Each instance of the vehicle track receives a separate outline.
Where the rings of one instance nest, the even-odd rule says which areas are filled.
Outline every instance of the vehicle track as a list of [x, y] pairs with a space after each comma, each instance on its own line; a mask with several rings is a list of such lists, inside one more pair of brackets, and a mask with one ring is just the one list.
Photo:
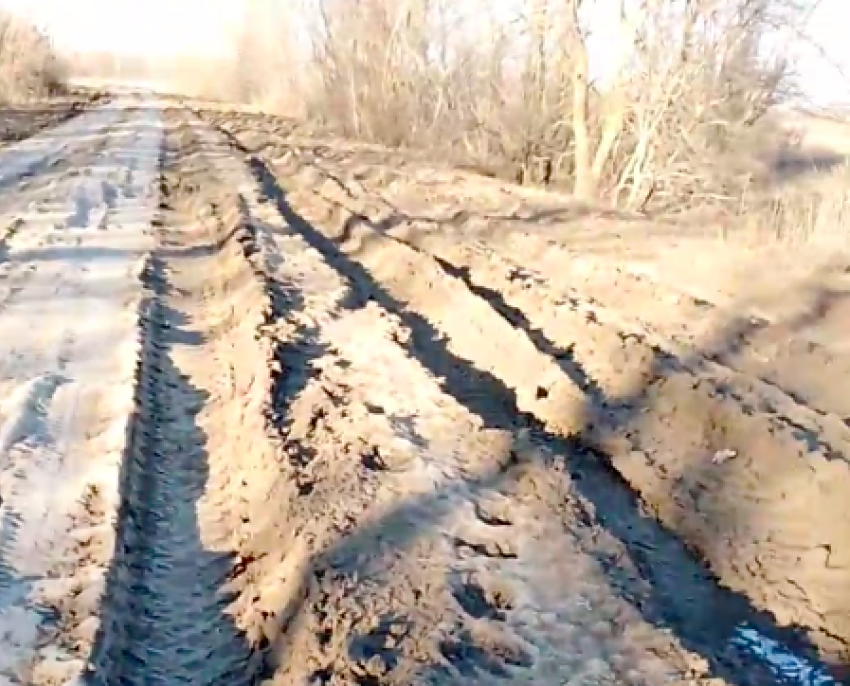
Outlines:
[[[48, 570], [68, 577], [48, 587], [58, 629], [40, 663], [10, 683], [66, 683], [86, 660], [85, 684], [348, 684], [360, 686], [586, 683], [652, 686], [656, 684], [829, 685], [803, 635], [783, 629], [748, 596], [723, 589], [677, 538], [648, 516], [646, 506], [732, 580], [753, 550], [731, 551], [689, 529], [704, 493], [666, 512], [666, 480], [644, 470], [663, 461], [680, 434], [666, 430], [703, 411], [730, 422], [700, 450], [750, 431], [786, 465], [804, 454], [811, 464], [845, 467], [801, 443], [780, 415], [813, 432], [821, 427], [801, 403], [706, 356], [682, 361], [665, 351], [663, 374], [653, 369], [665, 336], [617, 322], [614, 310], [556, 288], [495, 253], [462, 242], [414, 241], [402, 225], [382, 224], [385, 202], [343, 177], [281, 164], [278, 170], [179, 107], [166, 113], [167, 135], [160, 163], [159, 210], [141, 280], [134, 407], [116, 491], [110, 477], [84, 479], [80, 506], [69, 510], [80, 549]], [[144, 212], [151, 184], [131, 136], [127, 147], [112, 150], [124, 183], [100, 174], [81, 182], [64, 232], [71, 239], [83, 219], [89, 239], [114, 240], [97, 270], [86, 264], [65, 275], [91, 307], [122, 281], [126, 246], [112, 232], [150, 223]], [[57, 376], [91, 345], [95, 327], [83, 322], [55, 345], [56, 373], [34, 377], [20, 395], [32, 424], [50, 424], [49, 434], [80, 441], [60, 477], [75, 484], [74, 469], [102, 443], [84, 443], [81, 428], [103, 430], [82, 386], [67, 394]], [[11, 551], [41, 519], [15, 516], [17, 505], [46, 489], [37, 479], [60, 450], [40, 452], [15, 478], [0, 530], [1, 551]], [[792, 609], [787, 623], [830, 628], [809, 598], [778, 605], [771, 571], [791, 569], [762, 556], [753, 577], [769, 582], [762, 606]], [[730, 463], [707, 467], [741, 488], [747, 472]], [[21, 432], [13, 421], [0, 427], [0, 447], [18, 446]], [[776, 404], [741, 421], [742, 407], [767, 400]], [[112, 557], [102, 529], [117, 508]], [[64, 253], [35, 241], [45, 264]], [[628, 395], [624, 376], [656, 394]], [[764, 658], [765, 635], [785, 661]], [[45, 504], [34, 509], [47, 521], [63, 515]], [[109, 446], [116, 447], [120, 422], [108, 426]], [[20, 308], [35, 294], [24, 289], [11, 304]], [[835, 576], [820, 601], [833, 607]], [[0, 582], [21, 571], [1, 566]], [[65, 272], [61, 259], [41, 273]], [[824, 445], [844, 439], [839, 426]]]
[[[540, 392], [540, 371], [555, 370], [554, 382], [566, 377], [557, 364], [540, 351], [467, 288], [462, 279], [448, 276], [433, 259], [380, 234], [363, 213], [354, 214], [314, 192], [323, 182], [313, 174], [310, 189], [284, 190], [256, 156], [249, 161], [266, 194], [272, 196], [289, 224], [355, 288], [354, 304], [374, 301], [400, 319], [408, 333], [401, 344], [439, 378], [440, 386], [488, 426], [513, 432], [529, 425], [556, 454], [570, 455], [567, 465], [575, 484], [609, 534], [613, 534], [652, 591], [642, 603], [645, 615], [672, 624], [679, 639], [707, 660], [709, 673], [744, 683], [819, 683], [824, 673], [796, 658], [777, 659], [775, 647], [768, 660], [752, 642], [752, 626], [811, 659], [814, 654], [805, 639], [777, 629], [772, 618], [754, 609], [746, 599], [716, 588], [705, 571], [694, 563], [676, 541], [644, 518], [642, 507], [625, 488], [604, 469], [610, 456], [578, 452], [560, 437], [570, 432], [576, 415], [565, 417], [554, 384]], [[537, 377], [513, 374], [518, 367], [537, 371]], [[446, 309], [447, 302], [455, 312], [467, 313], [465, 322]], [[708, 615], [701, 615], [699, 608], [714, 608]], [[687, 589], [682, 597], [671, 589]], [[565, 398], [576, 398], [570, 389]]]
[[[535, 262], [526, 263], [521, 241], [512, 243], [513, 253], [505, 252], [499, 240], [485, 241], [440, 231], [415, 229], [422, 221], [394, 210], [380, 195], [363, 191], [370, 178], [382, 178], [351, 162], [334, 176], [305, 155], [283, 154], [278, 170], [292, 185], [289, 202], [306, 208], [308, 218], [345, 253], [359, 261], [404, 302], [417, 289], [412, 274], [426, 277], [442, 298], [421, 292], [412, 307], [434, 319], [454, 344], [470, 335], [470, 328], [448, 318], [440, 301], [467, 302], [462, 289], [448, 288], [438, 275], [441, 270], [485, 300], [510, 323], [527, 334], [538, 350], [556, 361], [569, 380], [555, 382], [570, 387], [576, 382], [596, 406], [582, 431], [585, 440], [612, 456], [615, 465], [658, 515], [706, 558], [720, 577], [778, 615], [781, 622], [816, 628], [812, 636], [833, 663], [845, 661], [848, 631], [842, 619], [846, 584], [843, 537], [848, 525], [843, 504], [847, 483], [848, 432], [842, 418], [785, 392], [769, 375], [762, 376], [729, 354], [753, 328], [748, 318], [716, 323], [720, 331], [682, 345], [602, 303], [585, 296], [581, 288], [568, 286], [551, 265], [544, 275], [535, 272]], [[518, 368], [540, 370], [524, 344], [511, 344], [511, 355], [473, 353], [474, 343], [462, 354], [520, 391]], [[563, 405], [527, 404], [529, 410], [561, 434]], [[804, 311], [783, 325], [789, 332], [821, 315]], [[404, 252], [385, 233], [426, 254], [425, 259]], [[819, 358], [807, 359], [803, 346], [796, 348], [797, 364], [817, 365]], [[498, 333], [493, 328], [491, 349], [515, 335]], [[803, 503], [816, 501], [823, 505], [814, 511]], [[826, 554], [824, 566], [811, 558]], [[794, 498], [784, 489], [794, 483]], [[841, 360], [829, 367], [838, 372]]]
[[271, 480], [275, 457], [265, 430], [264, 408], [269, 392], [268, 356], [255, 335], [265, 316], [268, 298], [243, 249], [253, 242], [236, 194], [208, 172], [209, 160], [179, 112], [169, 114], [170, 129], [163, 161], [162, 210], [155, 234], [156, 245], [143, 276], [147, 293], [140, 310], [140, 348], [136, 385], [136, 410], [122, 469], [116, 546], [104, 596], [101, 626], [87, 679], [90, 684], [254, 684], [263, 667], [263, 644], [234, 608], [245, 563], [242, 554], [250, 554], [250, 527]]
[[[305, 172], [299, 158], [279, 143], [275, 150], [283, 193], [273, 190], [315, 247], [351, 279], [379, 284], [366, 295], [399, 313], [407, 325], [406, 309], [424, 314], [455, 352], [474, 363], [482, 394], [488, 371], [515, 392], [519, 407], [548, 423], [555, 435], [567, 429], [558, 403], [535, 395], [515, 369], [550, 370], [504, 325], [481, 323], [494, 320], [469, 299], [469, 288], [530, 337], [539, 354], [553, 356], [562, 376], [573, 376], [570, 349], [590, 368], [579, 386], [593, 396], [593, 365], [605, 365], [598, 394], [614, 399], [583, 433], [586, 442], [597, 445], [659, 517], [712, 564], [722, 580], [746, 591], [752, 602], [777, 614], [780, 623], [816, 629], [809, 635], [840, 675], [844, 661], [841, 612], [845, 574], [835, 558], [830, 572], [802, 559], [822, 549], [834, 555], [843, 545], [834, 535], [823, 548], [818, 537], [847, 530], [839, 507], [845, 474], [840, 458], [846, 438], [842, 422], [783, 393], [782, 389], [724, 364], [716, 352], [723, 340], [700, 341], [709, 352], [700, 357], [699, 347], [675, 347], [649, 330], [634, 332], [625, 320], [591, 300], [591, 318], [570, 293], [554, 292], [525, 268], [528, 278], [519, 278], [488, 250], [473, 259], [463, 240], [441, 240], [441, 236], [406, 248], [381, 234], [387, 230], [405, 241], [411, 234], [403, 223], [386, 222], [386, 202], [362, 192], [369, 178], [382, 178], [383, 171], [353, 173], [352, 191], [339, 187], [340, 181], [314, 168]], [[715, 597], [712, 603], [729, 608], [727, 638], [779, 664], [774, 648], [759, 648], [743, 625], [758, 612], [751, 606]], [[690, 477], [704, 480], [703, 491], [686, 492], [681, 469], [667, 458], [706, 462]], [[795, 484], [806, 491], [792, 501], [781, 488], [767, 505], [758, 491], [768, 484]], [[786, 658], [784, 678], [801, 683], [817, 682], [810, 669]], [[462, 392], [463, 380], [449, 363], [437, 365], [449, 388]], [[808, 640], [780, 630], [788, 647], [812, 658]], [[828, 492], [831, 504], [823, 510], [795, 514], [797, 504], [821, 500]], [[781, 456], [781, 469], [752, 461], [762, 454]], [[649, 392], [626, 403], [632, 383], [645, 384]], [[680, 459], [671, 448], [685, 437], [692, 444]], [[449, 301], [456, 312], [477, 313], [462, 324], [445, 306]], [[731, 543], [720, 547], [711, 528], [719, 526]], [[763, 617], [762, 629], [776, 636], [773, 618]], [[650, 564], [664, 568], [663, 556], [655, 553]], [[818, 520], [809, 527], [793, 524], [801, 518]], [[755, 488], [751, 471], [766, 471]], [[738, 526], [729, 519], [730, 507], [741, 516]], [[435, 335], [422, 328], [420, 346]], [[597, 507], [611, 509], [600, 490]], [[704, 434], [706, 421], [715, 423], [714, 435]], [[490, 385], [488, 393], [505, 398], [504, 391]], [[655, 366], [673, 362], [672, 373]], [[510, 340], [504, 354], [491, 353]], [[630, 402], [646, 409], [636, 416]], [[415, 253], [427, 248], [432, 255], [416, 257]], [[782, 533], [770, 533], [781, 521]], [[446, 285], [456, 278], [462, 286]], [[744, 505], [751, 492], [755, 501]]]
[[[295, 567], [308, 570], [307, 597], [289, 612], [295, 617], [275, 652], [277, 668], [273, 683], [313, 682], [376, 684], [527, 683], [583, 677], [606, 683], [650, 683], [673, 676], [685, 679], [699, 668], [679, 645], [653, 630], [611, 587], [605, 572], [617, 568], [622, 583], [636, 593], [639, 583], [630, 566], [601, 566], [598, 557], [621, 559], [626, 551], [597, 524], [554, 456], [547, 458], [558, 479], [550, 492], [543, 459], [505, 411], [501, 428], [489, 428], [445, 390], [430, 370], [410, 354], [408, 324], [372, 298], [372, 290], [322, 254], [272, 199], [251, 207], [282, 258], [268, 272], [285, 306], [276, 327], [282, 373], [276, 395], [287, 460], [282, 464], [281, 495], [274, 502], [290, 501], [287, 522], [298, 534], [290, 559]], [[571, 569], [566, 595], [541, 569], [554, 569], [553, 558], [560, 569]], [[252, 183], [242, 163], [231, 162], [234, 186], [249, 187]], [[552, 542], [548, 553], [540, 549], [543, 538]], [[303, 545], [315, 553], [304, 560]], [[620, 638], [620, 625], [630, 638]]]
[[109, 100], [105, 93], [77, 91], [40, 102], [34, 102], [27, 105], [0, 109], [0, 143], [13, 144], [52, 129], [70, 120], [85, 114], [93, 108], [104, 104]]
[[[633, 226], [609, 222], [601, 228], [596, 217], [587, 218], [563, 200], [517, 197], [503, 184], [473, 182], [459, 174], [422, 165], [404, 165], [397, 153], [342, 145], [330, 148], [311, 141], [290, 142], [278, 135], [270, 123], [260, 122], [260, 130], [273, 129], [263, 153], [279, 168], [287, 168], [293, 182], [304, 183], [384, 229], [396, 227], [395, 235], [414, 242], [420, 237], [444, 248], [462, 249], [482, 244], [491, 256], [513, 259], [522, 272], [536, 273], [551, 286], [584, 300], [598, 312], [612, 316], [619, 329], [640, 331], [648, 329], [676, 353], [721, 356], [717, 361], [776, 386], [802, 404], [824, 414], [834, 413], [845, 421], [850, 414], [850, 399], [832, 380], [850, 375], [850, 360], [842, 351], [840, 312], [847, 297], [847, 284], [824, 285], [824, 272], [842, 271], [842, 257], [834, 255], [822, 269], [813, 261], [806, 279], [798, 266], [783, 287], [762, 287], [754, 302], [739, 302], [718, 292], [714, 302], [685, 291], [694, 290], [688, 282], [659, 281], [659, 267], [642, 263], [641, 250], [651, 254], [666, 251], [689, 259], [684, 247], [709, 255], [699, 261], [733, 275], [734, 269], [723, 269], [721, 243], [689, 243], [679, 235], [654, 237], [655, 228], [645, 222]], [[705, 351], [702, 339], [713, 330], [724, 326], [736, 318], [740, 336], [725, 351]], [[260, 145], [264, 139], [248, 122], [238, 125], [224, 119], [223, 125]], [[833, 319], [831, 342], [821, 323]], [[599, 250], [609, 240], [611, 249]], [[782, 302], [779, 312], [768, 313]]]
[[[49, 144], [36, 147], [45, 157], [37, 166], [38, 172], [19, 170], [19, 176], [9, 175], [9, 183], [18, 182], [18, 191], [0, 199], [0, 220], [4, 226], [0, 233], [0, 274], [4, 282], [0, 289], [0, 313], [13, 302], [16, 295], [24, 291], [28, 282], [38, 274], [35, 260], [27, 258], [41, 257], [47, 244], [54, 243], [56, 252], [64, 248], [56, 230], [68, 228], [75, 211], [68, 212], [68, 198], [86, 196], [89, 179], [81, 177], [82, 169], [98, 168], [99, 184], [110, 189], [115, 182], [129, 190], [133, 180], [109, 178], [114, 172], [117, 161], [113, 149], [127, 133], [116, 133], [118, 112], [109, 112], [101, 130], [87, 124], [80, 136], [78, 125], [69, 132], [61, 130], [52, 134], [62, 143], [57, 148]], [[80, 229], [87, 224], [87, 217], [76, 226]], [[116, 125], [111, 131], [108, 124]]]
[[[28, 154], [69, 155], [59, 163], [43, 167], [30, 186], [0, 200], [2, 210], [26, 208], [25, 221], [7, 241], [3, 273], [8, 289], [0, 307], [0, 381], [4, 399], [0, 407], [0, 567], [0, 630], [4, 637], [0, 668], [4, 683], [43, 684], [71, 678], [82, 668], [90, 627], [92, 594], [96, 595], [108, 533], [110, 481], [128, 408], [122, 390], [132, 373], [126, 369], [127, 338], [136, 323], [131, 321], [136, 262], [146, 248], [143, 234], [130, 227], [111, 224], [102, 231], [88, 221], [69, 229], [64, 220], [76, 214], [72, 198], [86, 183], [72, 169], [97, 167], [97, 178], [118, 197], [132, 196], [147, 182], [143, 169], [133, 183], [123, 177], [122, 161], [129, 148], [144, 168], [146, 147], [156, 137], [142, 111], [89, 112], [71, 127], [58, 127], [44, 140], [28, 140]], [[14, 170], [15, 147], [0, 152]], [[129, 200], [142, 224], [146, 207]], [[127, 127], [119, 136], [111, 126]]]

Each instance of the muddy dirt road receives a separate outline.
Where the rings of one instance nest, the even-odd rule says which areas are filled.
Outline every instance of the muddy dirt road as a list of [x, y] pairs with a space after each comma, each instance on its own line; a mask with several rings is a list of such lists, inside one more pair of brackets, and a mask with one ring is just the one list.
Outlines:
[[713, 239], [672, 234], [666, 227], [582, 214], [564, 200], [347, 142], [308, 140], [273, 118], [191, 109], [172, 102], [121, 98], [0, 152], [0, 602], [0, 684], [435, 684], [845, 684], [850, 660], [850, 481], [848, 474], [850, 398], [841, 381], [850, 371], [843, 337], [847, 264], [840, 255], [784, 272], [783, 284], [749, 277], [745, 256], [726, 260]]

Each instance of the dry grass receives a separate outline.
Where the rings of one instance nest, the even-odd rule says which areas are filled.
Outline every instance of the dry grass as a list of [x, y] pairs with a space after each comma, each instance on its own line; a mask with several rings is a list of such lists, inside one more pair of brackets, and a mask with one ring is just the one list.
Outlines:
[[61, 87], [64, 77], [62, 66], [53, 49], [49, 38], [28, 22], [8, 12], [0, 12], [0, 103], [16, 103], [50, 95]]
[[850, 217], [850, 123], [824, 120], [819, 117], [793, 114], [795, 135], [799, 140], [797, 145], [780, 153], [781, 163], [774, 166], [775, 176], [765, 188], [754, 187], [752, 191], [741, 196], [740, 205], [726, 223], [728, 235], [757, 241], [774, 240], [795, 244], [814, 241], [846, 243], [850, 233], [847, 228]]

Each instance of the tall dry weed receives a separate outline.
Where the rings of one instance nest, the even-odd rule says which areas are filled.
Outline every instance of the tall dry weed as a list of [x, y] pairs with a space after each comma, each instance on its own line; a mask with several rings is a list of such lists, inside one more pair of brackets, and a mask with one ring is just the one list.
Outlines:
[[0, 12], [0, 102], [19, 102], [48, 95], [60, 88], [64, 78], [64, 71], [48, 36], [27, 21], [10, 12]]

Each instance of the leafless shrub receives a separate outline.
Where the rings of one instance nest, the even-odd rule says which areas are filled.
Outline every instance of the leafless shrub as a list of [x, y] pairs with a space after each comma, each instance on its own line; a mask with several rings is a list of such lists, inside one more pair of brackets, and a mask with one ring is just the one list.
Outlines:
[[828, 170], [818, 172], [810, 178], [796, 181], [752, 196], [743, 195], [734, 221], [727, 220], [726, 235], [758, 242], [773, 240], [794, 243], [816, 241], [834, 241], [846, 243], [849, 235], [847, 227], [850, 220], [850, 164], [844, 162]]
[[778, 147], [773, 159], [768, 160], [773, 173], [771, 183], [753, 186], [740, 195], [738, 206], [726, 215], [723, 222], [724, 233], [728, 236], [763, 243], [766, 239], [795, 243], [809, 241], [846, 242], [850, 232], [846, 229], [850, 218], [850, 124], [849, 120], [799, 112], [785, 112], [781, 122], [787, 141]]
[[[528, 59], [522, 56], [522, 43], [527, 40], [532, 23], [527, 16], [518, 18], [523, 24], [515, 31], [506, 30], [486, 2], [451, 3], [440, 0], [421, 0], [393, 3], [376, 0], [345, 0], [318, 5], [316, 19], [310, 26], [311, 47], [306, 94], [309, 114], [355, 137], [397, 146], [437, 147], [439, 151], [502, 173], [525, 178], [524, 166], [534, 153], [526, 137], [541, 138], [556, 130], [563, 115], [538, 96], [533, 107], [526, 106], [523, 92], [530, 70], [538, 70], [531, 83], [550, 92], [559, 90], [555, 81], [547, 79], [542, 70], [554, 71], [548, 62], [536, 64], [537, 50]], [[539, 41], [551, 39], [536, 26]]]
[[[336, 0], [317, 3], [310, 27], [310, 49], [303, 94], [310, 117], [320, 119], [350, 135], [391, 145], [427, 147], [524, 182], [570, 185], [578, 197], [637, 209], [650, 204], [735, 203], [759, 173], [752, 156], [769, 130], [761, 120], [788, 84], [787, 64], [763, 55], [763, 39], [789, 21], [799, 9], [784, 0], [646, 0], [606, 4], [619, 10], [600, 20], [592, 12], [605, 4], [578, 0], [527, 0], [514, 17], [497, 16], [490, 3], [471, 1], [459, 4], [441, 0]], [[602, 21], [609, 23], [608, 38], [619, 58], [609, 59], [607, 80], [600, 80], [590, 45]]]
[[725, 215], [774, 211], [773, 168], [764, 162], [765, 152], [778, 146], [783, 135], [765, 114], [787, 95], [793, 82], [790, 66], [782, 57], [785, 30], [804, 20], [803, 3], [792, 0], [540, 0], [500, 3], [475, 0], [303, 0], [300, 4], [254, 0], [234, 38], [233, 61], [182, 58], [147, 67], [164, 76], [181, 92], [260, 105], [263, 109], [305, 118], [345, 135], [393, 146], [425, 148], [434, 154], [511, 180], [565, 188], [584, 201], [634, 210], [676, 211], [711, 208]]
[[0, 11], [0, 101], [5, 102], [19, 101], [44, 96], [60, 89], [65, 74], [48, 37], [31, 24], [12, 13]]
[[803, 2], [795, 0], [528, 0], [510, 4], [475, 0], [306, 0], [299, 4], [255, 0], [235, 38], [237, 59], [229, 70], [220, 64], [205, 72], [201, 64], [170, 67], [199, 94], [258, 104], [265, 109], [299, 117], [352, 137], [399, 147], [416, 147], [503, 178], [567, 189], [583, 200], [632, 210], [685, 211], [712, 209], [722, 217], [765, 214], [761, 224], [772, 225], [778, 215], [798, 222], [800, 212], [786, 208], [777, 215], [776, 205], [798, 195], [776, 192], [772, 166], [764, 161], [785, 135], [766, 114], [789, 93], [793, 83], [791, 65], [783, 58], [785, 33], [805, 19]]
[[764, 116], [779, 101], [788, 85], [788, 64], [780, 59], [766, 59], [761, 53], [764, 38], [788, 20], [793, 6], [768, 0], [703, 1], [685, 4], [650, 0], [640, 9], [650, 18], [634, 30], [636, 62], [635, 78], [621, 80], [616, 92], [623, 91], [626, 115], [618, 115], [619, 104], [612, 112], [620, 129], [609, 166], [591, 171], [605, 173], [616, 203], [636, 208], [653, 196], [668, 205], [735, 204], [744, 192], [763, 180], [764, 169], [755, 163], [759, 151], [779, 142], [778, 133]]

